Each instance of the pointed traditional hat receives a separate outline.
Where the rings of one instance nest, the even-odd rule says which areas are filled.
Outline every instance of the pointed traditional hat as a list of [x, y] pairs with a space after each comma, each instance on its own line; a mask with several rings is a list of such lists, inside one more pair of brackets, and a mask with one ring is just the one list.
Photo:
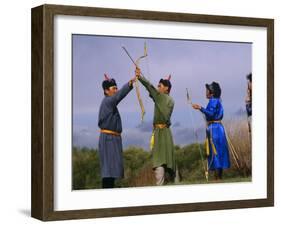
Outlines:
[[102, 86], [104, 90], [107, 89], [108, 89], [113, 86], [117, 86], [116, 81], [112, 78], [108, 78], [110, 77], [106, 74], [104, 74], [104, 76], [105, 80], [103, 81]]
[[162, 79], [164, 78], [160, 79], [159, 83], [161, 83], [165, 86], [169, 88], [168, 92], [169, 91], [170, 92], [172, 85], [170, 81], [171, 77], [171, 75], [169, 75], [166, 79]]

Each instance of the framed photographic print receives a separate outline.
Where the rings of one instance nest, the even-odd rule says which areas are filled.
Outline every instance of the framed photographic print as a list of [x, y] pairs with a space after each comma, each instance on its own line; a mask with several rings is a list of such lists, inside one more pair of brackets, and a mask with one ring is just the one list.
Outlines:
[[32, 216], [43, 221], [136, 215], [270, 206], [274, 204], [274, 19], [267, 19], [146, 11], [52, 5], [43, 5], [32, 9]]

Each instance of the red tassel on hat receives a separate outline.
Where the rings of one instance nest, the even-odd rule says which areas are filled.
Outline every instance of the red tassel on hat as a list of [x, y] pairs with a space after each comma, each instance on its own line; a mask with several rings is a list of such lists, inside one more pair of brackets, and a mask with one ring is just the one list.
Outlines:
[[170, 81], [171, 77], [171, 74], [170, 74], [167, 79], [168, 80]]
[[107, 74], [104, 73], [104, 76], [105, 80], [110, 80], [110, 79]]

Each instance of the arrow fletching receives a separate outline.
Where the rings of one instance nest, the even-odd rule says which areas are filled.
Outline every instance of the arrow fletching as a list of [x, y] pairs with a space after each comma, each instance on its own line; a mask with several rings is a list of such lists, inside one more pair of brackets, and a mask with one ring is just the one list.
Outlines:
[[144, 56], [145, 56], [149, 55], [147, 53], [147, 46], [145, 41], [144, 44]]
[[191, 104], [192, 103], [191, 100], [190, 95], [187, 87], [186, 89], [186, 93], [187, 101]]

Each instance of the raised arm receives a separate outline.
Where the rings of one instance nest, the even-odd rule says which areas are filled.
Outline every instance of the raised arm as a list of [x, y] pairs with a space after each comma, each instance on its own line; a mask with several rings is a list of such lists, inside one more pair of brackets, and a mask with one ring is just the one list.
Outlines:
[[136, 78], [140, 81], [147, 90], [148, 91], [151, 98], [155, 101], [159, 95], [159, 93], [155, 87], [143, 76], [141, 76], [141, 72], [139, 68], [137, 67], [136, 66], [135, 74]]
[[139, 80], [147, 90], [148, 91], [151, 98], [155, 101], [159, 95], [159, 93], [155, 87], [143, 76], [139, 76], [138, 80], [139, 78]]
[[129, 82], [124, 85], [123, 86], [120, 90], [118, 90], [116, 94], [110, 97], [109, 96], [109, 101], [110, 101], [112, 105], [118, 105], [122, 99], [124, 99], [129, 92], [133, 89], [133, 82], [131, 81]]
[[210, 101], [207, 107], [207, 108], [202, 107], [201, 106], [200, 111], [204, 114], [209, 118], [213, 118], [215, 115], [217, 110], [217, 106], [218, 102], [214, 99], [210, 100]]

